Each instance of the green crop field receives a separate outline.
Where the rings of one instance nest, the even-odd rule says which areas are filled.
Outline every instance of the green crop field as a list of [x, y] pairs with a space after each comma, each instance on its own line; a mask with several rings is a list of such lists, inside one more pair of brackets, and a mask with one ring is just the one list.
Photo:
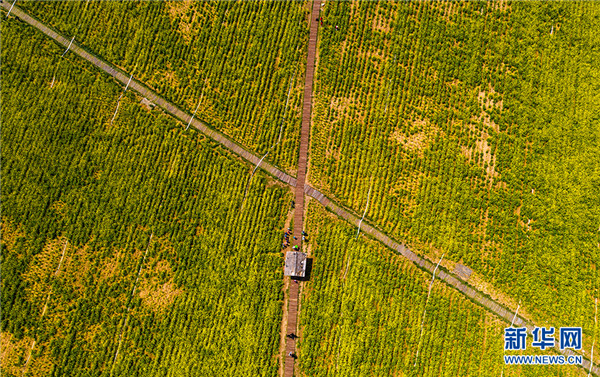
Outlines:
[[[197, 109], [196, 117], [214, 128], [223, 132], [258, 154], [270, 153], [266, 159], [294, 172], [297, 161], [301, 92], [306, 54], [307, 27], [306, 20], [307, 9], [304, 2], [259, 1], [175, 2], [150, 1], [132, 2], [34, 1], [20, 3], [24, 10], [63, 33], [90, 50], [139, 79], [169, 100], [180, 106], [191, 114]], [[271, 150], [281, 136], [281, 142]], [[289, 105], [285, 109], [289, 91]]]
[[[2, 76], [2, 375], [93, 376], [247, 375], [258, 376], [277, 376], [280, 327], [283, 295], [279, 230], [283, 227], [290, 197], [289, 192], [260, 173], [253, 181], [242, 208], [248, 167], [195, 132], [184, 133], [180, 125], [157, 110], [150, 112], [139, 104], [140, 98], [129, 91], [121, 102], [120, 115], [111, 126], [110, 121], [120, 87], [86, 63], [72, 57], [60, 58], [62, 50], [40, 33], [13, 20], [3, 21]], [[58, 78], [50, 89], [54, 72]]]
[[365, 2], [330, 2], [325, 8], [326, 26], [320, 31], [314, 123], [312, 128], [310, 182], [361, 214], [371, 185], [372, 193], [366, 219], [435, 260], [445, 253], [444, 265], [450, 269], [457, 261], [475, 270], [472, 283], [483, 288], [496, 285], [495, 297], [501, 297], [514, 311], [521, 300], [524, 313], [557, 326], [581, 324], [591, 343], [595, 299], [600, 293], [600, 131], [600, 45], [600, 2]]
[[[556, 355], [532, 348], [529, 334], [527, 351], [504, 351], [504, 321], [494, 305], [482, 306], [448, 284], [390, 249], [310, 199], [295, 206], [302, 216], [308, 240], [295, 240], [311, 259], [310, 277], [299, 282], [283, 276], [282, 229], [294, 228], [293, 191], [303, 192], [301, 179], [290, 187], [249, 163], [215, 141], [168, 115], [170, 106], [157, 107], [94, 66], [13, 15], [5, 17], [9, 4], [3, 1], [0, 85], [1, 250], [0, 376], [290, 376], [290, 364], [296, 376], [507, 376], [588, 376], [588, 371], [576, 366], [505, 366], [503, 355]], [[452, 280], [460, 263], [473, 271], [467, 283], [489, 299], [537, 326], [583, 327], [583, 350], [576, 352], [598, 365], [597, 301], [600, 289], [600, 2], [488, 1], [322, 1], [320, 6], [306, 182], [326, 195], [336, 213], [338, 204], [381, 232], [380, 241], [389, 236], [442, 268]], [[299, 159], [308, 50], [315, 40], [312, 1], [21, 1], [15, 5], [91, 53], [97, 59], [114, 66], [251, 153], [295, 178]], [[284, 336], [297, 328], [298, 342]]]
[[314, 267], [310, 281], [304, 286], [300, 325], [300, 354], [302, 376], [500, 376], [503, 371], [505, 376], [586, 376], [582, 370], [573, 368], [538, 366], [519, 367], [507, 365], [502, 372], [503, 355], [503, 329], [506, 325], [495, 316], [464, 298], [460, 293], [437, 280], [433, 284], [430, 298], [427, 304], [422, 339], [421, 326], [431, 275], [420, 270], [411, 263], [374, 241], [361, 236], [356, 239], [356, 230], [312, 202], [309, 212], [307, 227], [311, 236], [310, 245]]

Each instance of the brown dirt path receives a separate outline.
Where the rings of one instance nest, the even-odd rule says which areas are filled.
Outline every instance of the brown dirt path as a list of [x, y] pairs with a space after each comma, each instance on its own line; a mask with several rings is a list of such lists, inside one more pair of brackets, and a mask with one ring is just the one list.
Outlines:
[[[308, 152], [312, 103], [313, 83], [317, 43], [318, 23], [316, 19], [319, 15], [321, 0], [313, 0], [311, 12], [309, 18], [310, 27], [303, 100], [302, 119], [299, 153], [298, 168], [295, 190], [295, 201], [294, 222], [293, 235], [298, 239], [294, 243], [302, 247], [301, 243], [303, 227], [305, 184], [308, 161]], [[300, 283], [290, 282], [288, 291], [287, 322], [286, 334], [292, 333], [298, 334], [297, 314], [298, 312]], [[294, 369], [295, 359], [288, 355], [296, 353], [296, 340], [286, 338], [286, 345], [284, 359], [284, 377], [292, 377], [294, 374]]]

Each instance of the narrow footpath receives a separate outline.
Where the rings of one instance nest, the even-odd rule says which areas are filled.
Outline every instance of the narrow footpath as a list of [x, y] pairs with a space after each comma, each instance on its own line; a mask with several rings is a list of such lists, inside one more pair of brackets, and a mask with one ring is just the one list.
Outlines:
[[[311, 12], [309, 18], [310, 29], [309, 36], [303, 99], [302, 119], [299, 152], [298, 169], [295, 190], [295, 206], [294, 215], [293, 236], [297, 239], [296, 243], [302, 251], [302, 239], [304, 207], [305, 183], [306, 173], [308, 161], [308, 156], [310, 128], [314, 74], [317, 42], [318, 22], [321, 0], [313, 0]], [[298, 334], [297, 318], [299, 299], [299, 288], [300, 282], [290, 282], [288, 293], [287, 334]], [[291, 339], [286, 337], [286, 343], [284, 359], [284, 377], [292, 377], [294, 374], [294, 370], [296, 346], [296, 339]]]

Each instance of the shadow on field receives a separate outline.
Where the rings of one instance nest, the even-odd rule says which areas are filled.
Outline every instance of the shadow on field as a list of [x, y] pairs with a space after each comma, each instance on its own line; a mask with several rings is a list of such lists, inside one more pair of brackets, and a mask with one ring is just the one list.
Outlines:
[[311, 275], [312, 271], [313, 262], [313, 258], [307, 258], [306, 261], [306, 265], [305, 276], [303, 277], [299, 277], [295, 278], [296, 280], [301, 281], [306, 281], [310, 280]]

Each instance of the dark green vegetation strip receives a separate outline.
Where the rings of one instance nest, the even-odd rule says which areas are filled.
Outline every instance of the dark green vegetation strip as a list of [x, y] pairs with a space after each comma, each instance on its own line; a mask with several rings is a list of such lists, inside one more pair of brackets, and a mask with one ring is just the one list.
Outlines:
[[224, 133], [256, 154], [263, 155], [278, 140], [290, 79], [295, 72], [295, 79], [281, 142], [266, 159], [285, 169], [295, 170], [299, 143], [300, 113], [290, 109], [299, 109], [302, 93], [302, 78], [308, 33], [305, 3], [300, 1], [288, 2], [275, 1], [151, 2], [18, 2], [28, 13], [60, 31], [96, 53], [101, 58], [131, 73], [165, 98], [191, 114], [202, 98], [196, 117], [215, 129]]
[[[115, 376], [215, 375], [277, 376], [277, 356], [282, 299], [282, 277], [278, 229], [283, 228], [283, 213], [291, 197], [281, 186], [271, 184], [261, 172], [253, 181], [243, 211], [240, 207], [248, 168], [207, 138], [197, 133], [183, 134], [179, 124], [159, 111], [148, 112], [131, 91], [121, 100], [120, 116], [109, 125], [121, 89], [93, 67], [70, 54], [61, 59], [62, 48], [30, 27], [11, 19], [3, 21], [2, 76], [2, 300], [3, 374], [21, 376], [24, 371], [36, 375], [109, 376], [122, 332], [122, 341], [113, 371]], [[141, 268], [135, 294], [131, 295], [136, 275]], [[147, 257], [141, 265], [146, 248]]]
[[311, 142], [311, 183], [346, 207], [364, 209], [371, 178], [373, 186], [367, 218], [387, 233], [428, 254], [467, 265], [476, 272], [475, 276], [501, 289], [516, 305], [519, 301], [534, 322], [563, 326], [582, 326], [590, 349], [594, 323], [594, 297], [600, 296], [600, 143], [600, 50], [600, 2], [332, 2], [325, 6], [325, 18], [331, 27], [321, 30], [316, 89], [315, 120]]

